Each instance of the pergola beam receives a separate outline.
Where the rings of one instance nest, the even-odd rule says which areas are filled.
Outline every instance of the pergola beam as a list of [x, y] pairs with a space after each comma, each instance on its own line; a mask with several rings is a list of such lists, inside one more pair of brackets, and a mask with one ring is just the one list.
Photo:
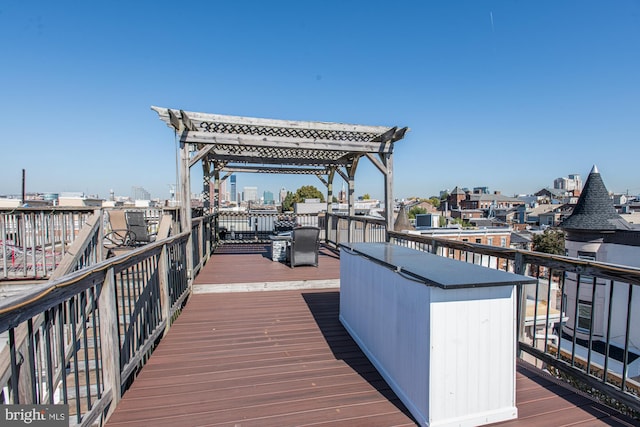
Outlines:
[[190, 167], [197, 163], [199, 161], [204, 159], [206, 155], [212, 151], [215, 147], [213, 146], [205, 146], [205, 147], [199, 150], [196, 154], [196, 155], [191, 158], [189, 164]]
[[218, 153], [210, 153], [210, 159], [214, 161], [222, 161], [230, 163], [240, 163], [256, 165], [264, 164], [305, 166], [310, 167], [315, 166], [319, 167], [338, 166], [345, 166], [349, 164], [349, 161], [344, 159], [332, 160], [309, 158], [269, 158], [259, 155], [259, 153], [251, 153], [254, 155], [235, 155], [231, 153], [220, 154]]
[[330, 171], [326, 168], [284, 168], [286, 167], [278, 168], [263, 166], [227, 166], [220, 170], [222, 171], [231, 173], [235, 172], [252, 173], [263, 173], [286, 174], [296, 174], [319, 175], [327, 175]]
[[186, 113], [182, 110], [180, 110], [182, 121], [184, 125], [184, 128], [189, 131], [194, 131], [197, 129], [196, 128], [191, 120]]
[[387, 172], [387, 168], [386, 167], [381, 160], [375, 157], [374, 156], [374, 155], [370, 153], [365, 153], [366, 157], [384, 174], [388, 173]]
[[367, 133], [381, 135], [390, 129], [388, 127], [350, 124], [329, 122], [299, 121], [284, 120], [225, 115], [197, 112], [186, 112], [182, 110], [174, 110], [161, 107], [152, 106], [151, 108], [158, 113], [159, 117], [168, 124], [180, 131], [179, 126], [175, 126], [168, 118], [173, 114], [179, 120], [183, 114], [188, 116], [192, 123], [208, 123], [212, 122], [223, 123], [231, 125], [266, 127], [273, 128], [327, 131], [346, 132], [366, 134]]
[[234, 146], [247, 147], [258, 147], [272, 149], [311, 150], [316, 150], [364, 153], [382, 153], [391, 151], [391, 144], [389, 141], [385, 142], [369, 142], [329, 140], [308, 138], [278, 137], [267, 137], [259, 135], [242, 135], [232, 136], [225, 134], [197, 131], [190, 131], [184, 133], [181, 138], [181, 142], [192, 144], [210, 144]]

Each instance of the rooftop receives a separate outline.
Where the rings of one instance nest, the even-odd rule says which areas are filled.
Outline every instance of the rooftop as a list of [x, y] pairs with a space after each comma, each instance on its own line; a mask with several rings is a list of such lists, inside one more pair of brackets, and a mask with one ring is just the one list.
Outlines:
[[[268, 258], [266, 248], [259, 244], [244, 247], [230, 246], [215, 254], [196, 279], [192, 296], [178, 319], [117, 407], [107, 426], [124, 426], [151, 422], [154, 426], [227, 425], [257, 426], [314, 425], [408, 426], [416, 424], [406, 409], [345, 330], [338, 319], [340, 295], [338, 288], [277, 290], [247, 292], [248, 287], [257, 285], [260, 276], [262, 289], [278, 289], [281, 285], [310, 287], [339, 277], [339, 260], [332, 251], [324, 250], [320, 258], [320, 266], [291, 268]], [[573, 389], [525, 362], [518, 361], [517, 370], [517, 392], [518, 420], [497, 424], [503, 426], [634, 425], [632, 421]]]

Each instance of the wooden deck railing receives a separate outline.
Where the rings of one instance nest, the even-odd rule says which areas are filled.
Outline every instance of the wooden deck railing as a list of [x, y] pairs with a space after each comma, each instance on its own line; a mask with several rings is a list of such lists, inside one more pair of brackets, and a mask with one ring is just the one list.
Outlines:
[[[221, 212], [217, 214], [218, 222], [218, 235], [221, 243], [238, 243], [259, 242], [266, 243], [270, 242], [268, 236], [281, 231], [290, 231], [293, 227], [302, 225], [307, 226], [317, 226], [324, 230], [324, 216], [316, 214], [282, 214], [257, 211], [259, 212]], [[320, 239], [324, 239], [323, 235]]]
[[[104, 417], [115, 407], [121, 396], [179, 312], [190, 292], [191, 282], [216, 245], [224, 216], [211, 215], [205, 218], [194, 218], [192, 231], [172, 233], [171, 218], [161, 221], [156, 242], [90, 266], [99, 256], [99, 240], [101, 220], [88, 219], [82, 242], [69, 251], [74, 260], [66, 261], [69, 273], [54, 279], [20, 299], [0, 304], [0, 333], [6, 333], [7, 343], [0, 358], [1, 402], [6, 403], [65, 403], [70, 405], [73, 424], [88, 425]], [[388, 231], [381, 220], [328, 215], [324, 226], [327, 243], [386, 241], [456, 259], [536, 277], [537, 283], [522, 289], [519, 307], [519, 347], [522, 358], [533, 356], [550, 369], [556, 369], [579, 380], [638, 411], [638, 378], [630, 370], [640, 364], [640, 359], [633, 360], [637, 347], [638, 323], [632, 317], [639, 299], [640, 270], [544, 254]], [[575, 334], [563, 339], [562, 334], [577, 316], [577, 306], [569, 306], [563, 295], [571, 283], [583, 290], [594, 284], [606, 286], [609, 293], [606, 312], [618, 319], [623, 318], [626, 328], [621, 335], [607, 326], [604, 334], [598, 335], [592, 323], [582, 338]], [[606, 343], [606, 351], [600, 354], [592, 344], [599, 339]], [[617, 362], [613, 352], [614, 345], [623, 353]], [[622, 307], [617, 297], [623, 294], [627, 296]], [[234, 216], [233, 220], [245, 221], [248, 217]]]
[[[96, 214], [82, 232], [84, 238], [64, 261], [68, 272], [21, 297], [0, 303], [0, 332], [8, 337], [0, 361], [0, 401], [5, 404], [68, 404], [71, 416], [70, 425], [90, 425], [105, 418], [115, 407], [124, 392], [179, 312], [190, 292], [190, 286], [195, 273], [206, 261], [212, 246], [212, 217], [193, 219], [193, 231], [172, 234], [172, 220], [168, 214], [163, 217], [158, 230], [158, 241], [80, 269], [90, 247], [101, 247], [101, 215]], [[189, 248], [195, 255], [190, 269]]]
[[359, 216], [350, 216], [344, 215], [328, 214], [326, 221], [326, 241], [331, 244], [337, 247], [341, 243], [379, 242], [386, 242], [386, 229], [385, 220]]
[[72, 208], [49, 207], [45, 208], [0, 208], [0, 280], [15, 279], [47, 279], [64, 257], [71, 244], [77, 239], [81, 229], [94, 212], [94, 208]]

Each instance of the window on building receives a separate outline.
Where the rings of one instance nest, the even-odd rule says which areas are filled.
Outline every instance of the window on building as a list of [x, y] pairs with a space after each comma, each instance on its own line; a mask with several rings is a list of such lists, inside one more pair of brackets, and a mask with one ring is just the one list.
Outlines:
[[[596, 253], [594, 252], [578, 251], [578, 258], [583, 260], [590, 261], [596, 261]], [[580, 275], [580, 281], [582, 282], [593, 283], [593, 276], [585, 274]]]
[[500, 246], [502, 247], [506, 247], [507, 243], [507, 241], [506, 237], [501, 237], [500, 242]]
[[589, 334], [592, 312], [592, 302], [580, 300], [578, 303], [578, 311], [577, 328], [576, 326], [577, 331], [582, 333]]
[[476, 243], [480, 244], [481, 242], [481, 238], [477, 238], [475, 239], [475, 243]]
[[493, 245], [493, 237], [488, 237], [487, 240], [487, 244], [489, 245]]

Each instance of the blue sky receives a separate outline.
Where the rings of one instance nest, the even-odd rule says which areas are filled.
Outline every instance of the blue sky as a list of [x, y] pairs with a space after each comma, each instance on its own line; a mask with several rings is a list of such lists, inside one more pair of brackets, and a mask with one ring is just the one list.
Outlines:
[[[586, 1], [286, 1], [181, 2], [157, 1], [0, 1], [0, 114], [2, 158], [0, 194], [20, 194], [22, 168], [27, 170], [27, 191], [44, 192], [80, 191], [106, 198], [112, 188], [117, 195], [130, 195], [132, 185], [145, 187], [155, 197], [169, 198], [169, 185], [175, 182], [175, 142], [173, 132], [160, 121], [150, 105], [212, 113], [295, 120], [325, 121], [411, 128], [409, 134], [394, 147], [395, 197], [432, 196], [444, 188], [486, 186], [505, 194], [530, 193], [552, 184], [555, 178], [578, 172], [584, 179], [596, 163], [610, 191], [640, 193], [640, 0]], [[240, 174], [237, 186], [258, 186], [259, 192], [310, 184], [324, 188], [315, 177]], [[382, 175], [364, 159], [356, 174], [356, 195], [383, 196]]]

